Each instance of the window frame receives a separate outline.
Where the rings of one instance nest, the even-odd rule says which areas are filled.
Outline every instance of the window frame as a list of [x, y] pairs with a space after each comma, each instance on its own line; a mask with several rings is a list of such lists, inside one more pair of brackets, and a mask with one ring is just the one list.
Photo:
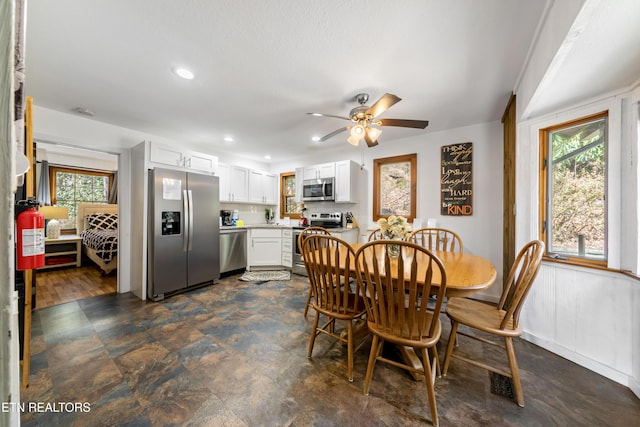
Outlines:
[[[290, 213], [286, 212], [286, 198], [292, 196], [285, 194], [286, 180], [291, 177], [297, 178], [295, 172], [284, 172], [280, 174], [280, 218], [288, 217], [291, 219], [301, 219], [301, 213]], [[294, 193], [293, 197], [295, 200], [296, 194]]]
[[[56, 175], [58, 172], [65, 173], [71, 173], [79, 175], [88, 175], [106, 177], [109, 179], [109, 186], [114, 178], [114, 172], [102, 171], [90, 169], [67, 167], [69, 166], [57, 166], [51, 165], [49, 168], [49, 181], [51, 200], [52, 207], [57, 204], [57, 184]], [[108, 204], [108, 196], [106, 201], [82, 201], [82, 203], [103, 203]], [[77, 228], [75, 227], [67, 227], [61, 229], [68, 232]], [[77, 203], [79, 201], [75, 200], [73, 201]], [[73, 224], [77, 223], [73, 220]]]
[[[609, 213], [609, 170], [610, 158], [609, 154], [610, 144], [610, 113], [608, 109], [599, 112], [583, 116], [560, 123], [550, 125], [539, 129], [539, 216], [539, 237], [546, 245], [543, 257], [545, 261], [555, 262], [601, 269], [608, 269], [609, 257], [609, 223], [608, 219]], [[606, 134], [604, 143], [605, 147], [604, 193], [605, 193], [604, 212], [605, 217], [604, 222], [605, 229], [604, 244], [604, 260], [592, 259], [550, 252], [550, 246], [548, 242], [550, 225], [548, 219], [550, 206], [549, 199], [549, 170], [547, 164], [549, 157], [549, 147], [548, 134], [559, 129], [567, 128], [599, 119], [606, 118], [605, 130]]]

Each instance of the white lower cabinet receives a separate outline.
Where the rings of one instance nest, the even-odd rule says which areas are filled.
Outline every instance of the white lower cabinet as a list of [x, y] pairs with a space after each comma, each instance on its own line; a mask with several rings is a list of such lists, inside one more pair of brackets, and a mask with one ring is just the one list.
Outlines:
[[292, 248], [293, 250], [292, 241], [292, 229], [282, 229], [282, 265], [291, 269], [292, 265], [292, 253], [293, 255]]
[[258, 269], [263, 269], [269, 267], [285, 267], [290, 268], [292, 264], [292, 230], [288, 228], [250, 228], [248, 234], [248, 243], [247, 270]]

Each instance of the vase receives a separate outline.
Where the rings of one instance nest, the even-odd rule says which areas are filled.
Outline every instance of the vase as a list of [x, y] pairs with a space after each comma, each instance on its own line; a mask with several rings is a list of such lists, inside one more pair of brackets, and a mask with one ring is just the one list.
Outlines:
[[[387, 252], [388, 250], [389, 257], [395, 259], [399, 257], [400, 253], [400, 245], [398, 244], [389, 244], [387, 247]], [[393, 238], [392, 236], [391, 240], [400, 240], [402, 239]]]

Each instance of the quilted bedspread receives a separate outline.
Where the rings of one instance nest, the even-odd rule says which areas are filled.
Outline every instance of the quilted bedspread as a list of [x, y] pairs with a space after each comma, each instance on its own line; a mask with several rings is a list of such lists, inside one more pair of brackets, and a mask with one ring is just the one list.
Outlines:
[[118, 231], [115, 229], [88, 229], [81, 232], [82, 241], [83, 245], [95, 250], [97, 255], [106, 262], [110, 262], [117, 255], [118, 237]]

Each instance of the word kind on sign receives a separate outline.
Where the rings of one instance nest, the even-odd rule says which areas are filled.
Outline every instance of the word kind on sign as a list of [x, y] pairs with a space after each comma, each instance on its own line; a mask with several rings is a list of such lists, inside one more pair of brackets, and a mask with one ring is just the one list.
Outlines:
[[441, 146], [441, 214], [446, 215], [465, 216], [472, 215], [472, 197], [473, 193], [472, 184], [472, 142]]

